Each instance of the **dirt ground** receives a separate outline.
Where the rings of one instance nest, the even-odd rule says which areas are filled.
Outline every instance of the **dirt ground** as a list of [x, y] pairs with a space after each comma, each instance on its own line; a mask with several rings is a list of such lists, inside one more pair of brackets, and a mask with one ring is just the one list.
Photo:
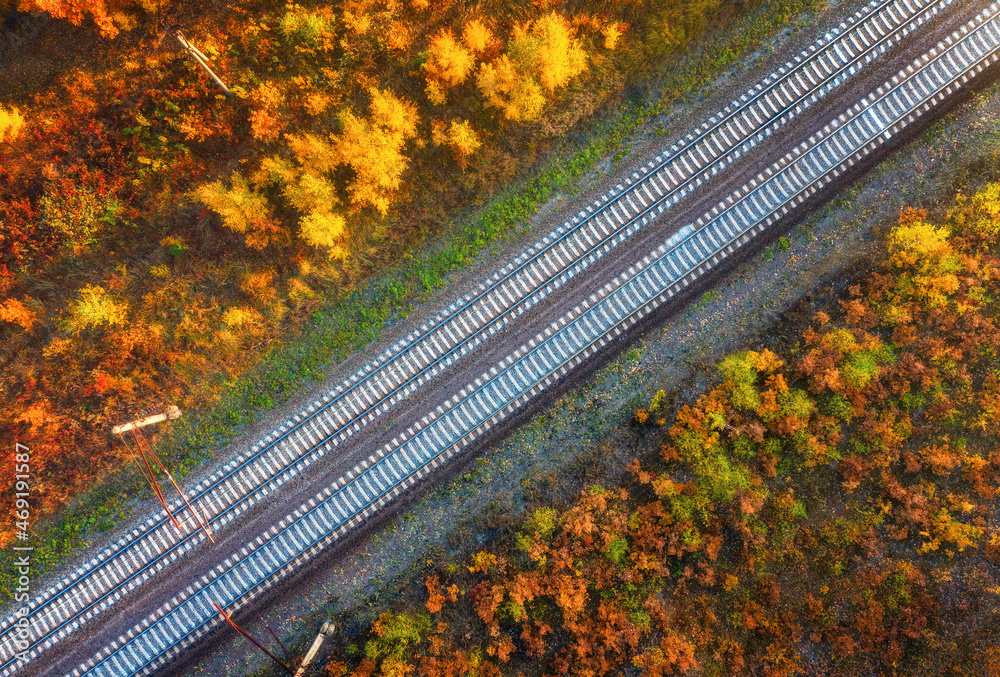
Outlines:
[[[265, 613], [269, 625], [292, 647], [311, 639], [322, 618], [337, 617], [342, 627], [337, 642], [348, 645], [361, 627], [410, 591], [422, 591], [422, 572], [430, 562], [449, 560], [484, 546], [498, 532], [496, 525], [536, 503], [567, 500], [582, 487], [596, 482], [612, 485], [637, 451], [628, 427], [621, 425], [660, 388], [681, 402], [692, 398], [716, 377], [710, 365], [727, 352], [746, 347], [760, 347], [796, 333], [798, 323], [829, 303], [879, 255], [879, 239], [903, 206], [932, 206], [952, 193], [991, 178], [1000, 156], [1000, 85], [994, 84], [969, 100], [785, 234], [789, 248], [775, 244], [721, 280], [714, 289], [643, 336], [618, 357], [502, 441], [490, 447], [458, 473], [380, 527], [336, 560], [336, 565], [312, 574], [309, 581]], [[707, 91], [703, 100], [680, 106], [649, 122], [632, 142], [633, 158], [643, 154], [649, 143], [665, 143], [691, 121], [715, 111], [719, 99]], [[186, 671], [187, 675], [251, 675], [268, 661], [243, 640], [229, 640]], [[430, 316], [505, 254], [533, 241], [539, 233], [533, 228], [492, 256], [461, 274], [415, 314]], [[765, 66], [799, 50], [817, 35], [812, 17], [804, 17], [754, 57]], [[821, 15], [819, 25], [834, 25], [863, 4], [845, 1]], [[599, 191], [613, 172], [609, 159], [580, 188]], [[715, 93], [752, 80], [734, 72], [716, 82]], [[557, 197], [533, 221], [539, 228], [563, 198]], [[335, 370], [339, 376], [367, 357], [362, 353]], [[246, 623], [259, 638], [267, 634], [261, 622]]]

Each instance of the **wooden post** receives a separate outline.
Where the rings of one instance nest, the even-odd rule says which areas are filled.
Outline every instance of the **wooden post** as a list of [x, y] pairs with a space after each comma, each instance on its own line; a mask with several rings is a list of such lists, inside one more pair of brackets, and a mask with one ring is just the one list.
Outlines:
[[171, 405], [164, 413], [158, 414], [117, 426], [112, 428], [112, 434], [118, 434], [167, 420], [173, 420], [180, 417], [182, 413], [176, 405]]
[[232, 97], [232, 92], [212, 70], [208, 65], [208, 59], [196, 48], [188, 42], [180, 31], [176, 31], [174, 35], [184, 49], [216, 83], [223, 91], [227, 97]]
[[302, 677], [308, 667], [315, 658], [326, 636], [333, 633], [335, 629], [335, 625], [330, 621], [325, 621], [322, 625], [319, 632], [305, 657], [303, 658], [302, 662], [294, 674], [294, 677]]

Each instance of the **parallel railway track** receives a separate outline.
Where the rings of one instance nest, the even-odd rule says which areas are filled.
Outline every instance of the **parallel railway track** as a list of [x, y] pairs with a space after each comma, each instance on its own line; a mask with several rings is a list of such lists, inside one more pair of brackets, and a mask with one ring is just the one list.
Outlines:
[[[334, 485], [244, 550], [238, 561], [228, 561], [188, 590], [176, 607], [164, 607], [162, 619], [129, 633], [73, 674], [129, 674], [153, 670], [215, 625], [196, 605], [210, 594], [231, 607], [269, 587], [488, 429], [592, 352], [725, 257], [840, 171], [837, 164], [819, 164], [842, 156], [852, 165], [851, 144], [875, 133], [855, 154], [885, 140], [922, 112], [908, 107], [908, 84], [938, 68], [949, 68], [969, 57], [970, 36], [965, 37], [910, 74], [870, 104], [828, 127], [816, 143], [782, 160], [778, 168], [676, 235], [632, 277], [625, 276], [617, 288], [604, 287], [593, 307], [573, 316], [469, 386], [457, 401], [446, 404]], [[498, 331], [762, 139], [948, 4], [905, 1], [873, 3], [855, 17], [854, 25], [821, 42], [707, 123], [699, 136], [672, 148], [669, 156], [648, 167], [646, 175], [593, 211], [555, 231], [479, 291], [461, 302], [311, 407], [306, 416], [269, 436], [255, 453], [196, 489], [190, 499], [219, 528], [360, 429], [374, 417], [463, 356], [483, 338]], [[205, 538], [198, 531], [177, 535], [160, 520], [150, 520], [36, 604], [34, 657]], [[811, 176], [799, 192], [781, 202], [761, 221], [767, 203]], [[3, 674], [10, 674], [9, 633], [3, 637]], [[628, 309], [642, 298], [645, 304], [620, 317], [615, 309]], [[996, 22], [984, 21], [973, 37]], [[950, 86], [964, 74], [941, 81]]]
[[[501, 328], [635, 232], [645, 212], [676, 202], [709, 176], [791, 119], [797, 109], [816, 101], [870, 60], [952, 2], [903, 2], [875, 2], [810, 47], [780, 74], [774, 74], [704, 124], [695, 140], [690, 137], [650, 167], [638, 187], [653, 204], [640, 208], [622, 192], [555, 232], [478, 291], [408, 339], [405, 346], [398, 345], [313, 406], [301, 420], [291, 421], [268, 437], [248, 458], [236, 460], [218, 476], [196, 487], [189, 502], [205, 512], [218, 529], [244, 506], [265, 496], [324, 454], [323, 441], [344, 442], [396, 401], [409, 394], [472, 347], [478, 339]], [[177, 535], [165, 515], [153, 518], [88, 563], [65, 582], [32, 601], [33, 628], [41, 630], [33, 640], [33, 651], [43, 650], [62, 637], [73, 622], [86, 621], [147, 579], [175, 554], [204, 539], [200, 532]], [[98, 595], [82, 579], [96, 577], [111, 581]], [[10, 666], [9, 634], [0, 638], [4, 671]], [[530, 277], [531, 287], [525, 288], [511, 282], [521, 276]], [[12, 618], [0, 622], [0, 633], [9, 630]], [[59, 602], [76, 596], [69, 607]], [[64, 612], [80, 605], [70, 617]]]
[[689, 224], [643, 260], [491, 369], [415, 426], [385, 445], [378, 453], [299, 508], [285, 520], [187, 590], [183, 599], [163, 606], [157, 616], [130, 630], [119, 643], [75, 670], [72, 675], [116, 675], [149, 672], [222, 623], [211, 602], [237, 607], [271, 588], [393, 500], [397, 495], [473, 442], [565, 374], [757, 236], [828, 183], [918, 119], [1000, 58], [1000, 3], [995, 3], [971, 22], [864, 99], [693, 224]]

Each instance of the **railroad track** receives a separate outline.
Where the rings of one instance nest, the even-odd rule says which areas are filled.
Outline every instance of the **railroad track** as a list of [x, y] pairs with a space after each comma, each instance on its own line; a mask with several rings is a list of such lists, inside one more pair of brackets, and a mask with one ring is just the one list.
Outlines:
[[[305, 416], [271, 434], [251, 456], [227, 467], [223, 474], [197, 486], [189, 501], [207, 512], [216, 530], [245, 510], [252, 500], [260, 500], [395, 403], [467, 353], [480, 341], [515, 319], [701, 183], [826, 93], [948, 4], [951, 0], [938, 3], [900, 2], [872, 3], [834, 34], [826, 36], [797, 59], [709, 121], [699, 136], [672, 148], [669, 156], [651, 165], [626, 194], [622, 188], [596, 210], [558, 229], [482, 288], [378, 360], [312, 406]], [[164, 519], [151, 520], [84, 567], [36, 604], [32, 628], [40, 628], [30, 655], [35, 657], [205, 538], [199, 531], [181, 535], [165, 527]], [[367, 504], [337, 529], [349, 529], [363, 512], [373, 510], [446, 458], [441, 452], [413, 471], [383, 495]], [[360, 501], [355, 487], [377, 491], [361, 465], [342, 489], [351, 500]], [[448, 431], [457, 434], [471, 419], [455, 422], [445, 416], [447, 431], [427, 428], [439, 446], [449, 444]], [[265, 570], [257, 560], [245, 560], [258, 574], [243, 580], [257, 581]], [[533, 392], [526, 392], [505, 405], [506, 416]], [[399, 438], [400, 446], [424, 433], [411, 430]], [[5, 675], [12, 664], [4, 644]], [[501, 413], [472, 430], [497, 422]], [[286, 531], [276, 526], [271, 542]], [[484, 389], [477, 396], [482, 404], [489, 391]], [[290, 522], [288, 529], [303, 529], [299, 522]], [[697, 232], [700, 241], [712, 234]], [[216, 570], [221, 576], [229, 561]], [[402, 354], [407, 360], [389, 359]]]
[[1000, 58], [1000, 3], [994, 3], [974, 20], [906, 68], [692, 224], [687, 225], [644, 259], [471, 383], [453, 397], [274, 527], [187, 589], [182, 598], [167, 604], [72, 674], [113, 675], [148, 673], [222, 623], [211, 602], [237, 608], [274, 586], [389, 503], [403, 491], [476, 440], [576, 366], [752, 240], [850, 167], [926, 114]]
[[[327, 452], [324, 442], [343, 443], [396, 401], [407, 396], [475, 346], [484, 337], [504, 327], [639, 229], [644, 215], [674, 203], [811, 104], [819, 100], [856, 71], [952, 2], [899, 2], [873, 2], [845, 24], [827, 34], [791, 62], [705, 123], [696, 135], [671, 148], [670, 154], [647, 167], [644, 179], [636, 175], [639, 205], [622, 189], [550, 235], [480, 289], [386, 354], [315, 404], [301, 417], [268, 436], [247, 458], [239, 458], [216, 477], [195, 487], [190, 503], [205, 513], [215, 528], [220, 528], [250, 503], [260, 500]], [[73, 622], [86, 622], [204, 538], [198, 530], [177, 535], [164, 514], [146, 522], [82, 567], [68, 580], [32, 600], [33, 654], [44, 650], [74, 629]], [[9, 669], [12, 655], [9, 633], [12, 619], [6, 618], [0, 626], [0, 671]], [[528, 286], [513, 282], [518, 278], [531, 280]], [[184, 509], [179, 500], [172, 509]]]

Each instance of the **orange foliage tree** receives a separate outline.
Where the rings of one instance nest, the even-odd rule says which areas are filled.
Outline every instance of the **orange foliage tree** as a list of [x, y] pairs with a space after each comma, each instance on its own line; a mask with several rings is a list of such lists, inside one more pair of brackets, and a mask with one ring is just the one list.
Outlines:
[[21, 5], [22, 11], [32, 11], [47, 12], [55, 19], [65, 19], [78, 26], [82, 25], [85, 19], [89, 15], [98, 28], [102, 36], [112, 39], [118, 35], [119, 30], [112, 18], [115, 12], [132, 3], [108, 3], [104, 0], [25, 0]]

